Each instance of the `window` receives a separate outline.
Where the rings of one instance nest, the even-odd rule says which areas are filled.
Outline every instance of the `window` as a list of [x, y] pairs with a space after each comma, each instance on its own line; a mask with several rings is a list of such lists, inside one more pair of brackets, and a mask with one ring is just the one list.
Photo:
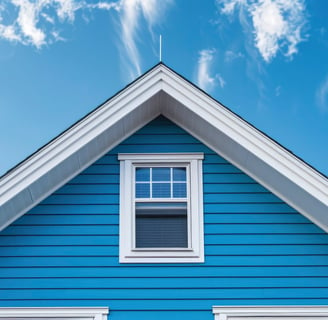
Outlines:
[[183, 153], [175, 154], [169, 153], [157, 154], [119, 154], [118, 158], [121, 162], [120, 173], [120, 263], [177, 263], [204, 262], [203, 237], [203, 214], [202, 191], [202, 153]]
[[265, 307], [249, 306], [221, 307], [213, 306], [213, 313], [216, 320], [298, 320], [326, 320], [328, 315], [328, 307], [312, 306], [271, 306]]

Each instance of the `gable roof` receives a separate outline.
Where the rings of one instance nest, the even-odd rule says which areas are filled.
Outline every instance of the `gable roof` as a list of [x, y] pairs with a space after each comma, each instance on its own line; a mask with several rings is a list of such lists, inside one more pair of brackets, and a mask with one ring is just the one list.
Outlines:
[[78, 174], [130, 135], [161, 114], [171, 120], [243, 171], [320, 227], [328, 232], [328, 179], [261, 132], [162, 63], [160, 63], [35, 153], [10, 171], [0, 179], [0, 230], [6, 227]]

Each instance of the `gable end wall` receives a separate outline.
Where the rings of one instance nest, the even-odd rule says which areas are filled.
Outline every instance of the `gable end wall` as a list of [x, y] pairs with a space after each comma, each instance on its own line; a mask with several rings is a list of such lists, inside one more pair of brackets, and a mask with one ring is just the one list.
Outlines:
[[[126, 320], [132, 317], [143, 320], [154, 319], [214, 319], [210, 309], [215, 305], [328, 305], [328, 235], [320, 229], [253, 180], [178, 127], [162, 117], [155, 120], [122, 143], [28, 213], [0, 233], [0, 307], [104, 306], [111, 308], [109, 319]], [[204, 195], [205, 263], [195, 264], [139, 264], [119, 265], [118, 260], [119, 164], [116, 153], [132, 153], [136, 152], [204, 152]]]

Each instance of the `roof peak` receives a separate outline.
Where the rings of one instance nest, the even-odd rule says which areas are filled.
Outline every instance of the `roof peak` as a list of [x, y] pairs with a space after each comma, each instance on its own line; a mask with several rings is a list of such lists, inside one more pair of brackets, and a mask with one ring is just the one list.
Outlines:
[[160, 62], [50, 142], [1, 178], [0, 193], [0, 228], [8, 225], [75, 176], [127, 137], [156, 117], [161, 114], [177, 124], [263, 185], [322, 228], [328, 231], [328, 179], [241, 118], [162, 62]]

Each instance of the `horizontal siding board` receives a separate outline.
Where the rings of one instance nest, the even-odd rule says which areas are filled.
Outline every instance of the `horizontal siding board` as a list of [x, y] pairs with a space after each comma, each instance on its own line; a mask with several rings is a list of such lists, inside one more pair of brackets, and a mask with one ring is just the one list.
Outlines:
[[[310, 266], [315, 265], [324, 265], [328, 266], [328, 255], [312, 255], [310, 259], [304, 259], [304, 255], [296, 255], [285, 257], [285, 260], [282, 255], [260, 256], [228, 256], [230, 255], [212, 256], [208, 255], [206, 258], [207, 265], [218, 266], [224, 265], [227, 266], [250, 266], [255, 265], [259, 267], [262, 266], [275, 266], [284, 265], [289, 266], [306, 265]], [[114, 265], [118, 265], [118, 259], [117, 255], [109, 256], [95, 256], [91, 259], [83, 256], [65, 256], [37, 257], [33, 256], [26, 259], [19, 257], [0, 257], [0, 264], [4, 267], [14, 267], [18, 265], [26, 267], [51, 266], [77, 266], [75, 267], [84, 266], [91, 266], [96, 267], [100, 266], [105, 267]], [[187, 263], [185, 267], [189, 267]]]
[[31, 279], [25, 279], [21, 278], [18, 282], [16, 279], [1, 279], [0, 284], [0, 290], [28, 289], [32, 290], [37, 289], [58, 289], [62, 288], [67, 289], [112, 289], [130, 289], [137, 290], [141, 288], [158, 289], [171, 289], [173, 290], [190, 289], [190, 291], [209, 289], [217, 289], [228, 290], [244, 288], [299, 288], [303, 289], [312, 288], [327, 288], [322, 278], [232, 278], [202, 278], [192, 277], [168, 278], [164, 281], [159, 278], [87, 278], [60, 278], [48, 279], [46, 282], [43, 278]]
[[[309, 233], [326, 235], [322, 230], [312, 224], [236, 224], [205, 224], [205, 235], [222, 234], [220, 235], [229, 234], [240, 234], [238, 235], [247, 234], [298, 234]], [[78, 235], [118, 235], [118, 224], [106, 224], [72, 225], [65, 225], [42, 225], [34, 226], [16, 225], [3, 231], [2, 235], [37, 235]]]
[[[256, 234], [258, 235], [251, 234], [213, 234], [209, 235], [205, 235], [205, 245], [226, 244], [232, 245], [241, 244], [277, 244], [281, 245], [296, 244], [313, 244], [328, 245], [328, 236], [324, 234]], [[24, 236], [14, 235], [0, 236], [1, 246], [20, 245], [38, 245], [42, 243], [49, 245], [100, 245], [105, 244], [118, 245], [118, 235], [100, 235], [94, 234], [92, 235], [76, 235], [72, 236], [66, 235], [22, 235]]]
[[242, 173], [204, 173], [203, 176], [203, 180], [205, 184], [208, 183], [251, 183], [255, 181], [250, 177]]
[[303, 216], [297, 213], [236, 213], [220, 213], [216, 214], [205, 214], [204, 219], [206, 224], [216, 223], [214, 224], [237, 223], [241, 224], [244, 223], [252, 223], [256, 224], [261, 223], [269, 223], [276, 224], [274, 223], [287, 224], [297, 224], [302, 223], [307, 224], [311, 224], [311, 222]]
[[67, 289], [63, 290], [59, 289], [38, 289], [22, 290], [16, 289], [8, 290], [0, 289], [0, 295], [6, 299], [49, 299], [82, 299], [91, 300], [96, 299], [121, 300], [125, 299], [140, 300], [161, 300], [166, 298], [168, 300], [177, 300], [194, 299], [199, 300], [201, 296], [204, 299], [232, 299], [236, 298], [241, 299], [270, 299], [278, 297], [281, 298], [328, 298], [328, 288], [301, 288], [281, 288], [277, 287], [271, 288], [264, 288], [233, 288], [229, 289], [211, 288], [184, 289], [174, 290], [170, 288], [162, 288], [158, 289], [146, 288], [132, 289], [134, 288], [124, 289], [109, 289], [91, 288]]
[[[141, 320], [174, 318], [179, 319], [214, 319], [210, 309], [215, 305], [328, 304], [328, 235], [252, 179], [184, 131], [164, 118], [159, 118], [143, 128], [122, 143], [6, 229], [0, 233], [0, 306], [108, 306], [113, 312], [109, 319], [126, 320], [128, 315]], [[118, 260], [119, 248], [119, 169], [118, 152], [124, 153], [159, 152], [204, 152], [203, 170], [204, 177], [205, 263], [185, 264], [120, 264]], [[168, 310], [163, 315], [154, 310]], [[185, 310], [195, 310], [196, 314]]]
[[51, 267], [47, 268], [41, 267], [17, 267], [9, 268], [0, 266], [0, 278], [10, 277], [11, 279], [28, 278], [80, 278], [84, 277], [91, 278], [98, 278], [115, 277], [132, 279], [142, 277], [167, 279], [168, 278], [192, 277], [209, 278], [280, 278], [291, 278], [296, 277], [301, 278], [305, 277], [314, 278], [320, 278], [325, 282], [327, 277], [327, 266], [261, 266], [261, 269], [256, 266], [225, 266], [191, 265], [187, 268], [183, 264], [178, 265], [157, 265], [155, 269], [153, 265], [135, 265], [129, 266], [125, 265], [101, 267], [81, 267], [77, 268], [73, 267]]
[[82, 205], [86, 204], [90, 205], [95, 204], [95, 205], [104, 204], [119, 204], [119, 195], [117, 194], [107, 194], [85, 195], [79, 195], [69, 194], [61, 195], [55, 194], [57, 195], [53, 195], [42, 202], [46, 205], [49, 204], [63, 205], [70, 204], [75, 204]]
[[9, 247], [5, 247], [0, 250], [0, 257], [21, 257], [40, 256], [44, 257], [59, 256], [81, 256], [87, 258], [97, 256], [109, 256], [118, 255], [118, 249], [116, 245], [110, 245], [93, 245], [85, 246], [87, 245], [73, 246], [66, 245], [58, 246], [29, 246], [31, 247], [23, 246]]
[[213, 193], [264, 193], [266, 194], [270, 192], [259, 184], [251, 183], [204, 183], [203, 189], [204, 193], [204, 194]]
[[41, 203], [41, 204], [29, 211], [34, 214], [54, 214], [58, 215], [67, 214], [79, 214], [77, 215], [86, 214], [118, 214], [119, 210], [119, 204], [98, 204], [94, 205], [86, 204], [79, 204], [60, 206], [48, 204]]
[[118, 185], [119, 183], [119, 175], [117, 174], [81, 174], [71, 180], [70, 184], [114, 184]]
[[139, 299], [125, 299], [121, 300], [115, 299], [108, 299], [105, 297], [102, 299], [54, 299], [50, 300], [44, 299], [35, 299], [31, 298], [27, 299], [6, 299], [2, 305], [13, 307], [21, 306], [56, 307], [85, 306], [85, 307], [94, 306], [99, 307], [99, 305], [104, 306], [111, 306], [110, 311], [121, 310], [124, 312], [129, 311], [157, 311], [157, 315], [156, 319], [162, 319], [162, 315], [165, 316], [164, 311], [199, 311], [201, 310], [206, 311], [206, 317], [201, 319], [208, 319], [213, 320], [213, 315], [211, 309], [212, 306], [223, 305], [261, 305], [265, 306], [270, 305], [307, 305], [312, 304], [317, 306], [328, 304], [328, 299], [323, 297], [319, 298], [314, 297], [310, 298], [288, 298], [284, 297], [280, 298], [252, 298], [216, 298], [210, 299], [206, 298], [192, 299], [177, 299], [157, 300], [147, 299], [149, 300]]
[[206, 174], [212, 173], [216, 174], [220, 173], [229, 174], [242, 174], [242, 171], [236, 167], [230, 164], [207, 164], [205, 163], [203, 167], [203, 172]]
[[[317, 306], [328, 304], [328, 298], [285, 298], [247, 298], [241, 299], [236, 298], [232, 299], [219, 298], [209, 299], [190, 299], [186, 300], [182, 299], [158, 300], [140, 300], [126, 299], [122, 300], [96, 299], [54, 299], [50, 301], [42, 299], [5, 299], [5, 305], [13, 307], [20, 306], [57, 307], [68, 307], [72, 305], [85, 307], [94, 306], [99, 307], [99, 305], [104, 306], [111, 306], [110, 312], [118, 310], [123, 312], [132, 311], [157, 311], [157, 316], [155, 319], [167, 319], [161, 317], [166, 315], [164, 312], [169, 311], [175, 312], [180, 311], [206, 311], [206, 316], [201, 320], [208, 319], [213, 320], [214, 317], [209, 306], [226, 305], [261, 305], [265, 306], [270, 305], [308, 305], [309, 303]], [[113, 320], [110, 318], [111, 312], [108, 319]]]
[[103, 184], [68, 184], [58, 190], [55, 194], [59, 194], [64, 195], [62, 194], [83, 195], [90, 195], [95, 194], [93, 195], [102, 194], [119, 194], [119, 187], [117, 183], [111, 183], [113, 184], [105, 183]]
[[229, 245], [238, 244], [278, 244], [282, 245], [289, 244], [321, 244], [328, 245], [328, 235], [326, 234], [268, 234], [243, 234], [240, 233], [236, 234], [217, 234], [205, 235], [205, 245], [220, 244], [231, 244]]
[[114, 235], [118, 236], [118, 225], [107, 225], [104, 224], [100, 225], [53, 225], [47, 226], [43, 225], [39, 226], [28, 226], [16, 225], [6, 229], [2, 233], [4, 236], [9, 235], [15, 235], [19, 236], [28, 235], [32, 235], [36, 236], [41, 235], [66, 235], [70, 236], [77, 235]]
[[[163, 145], [157, 144], [145, 144], [141, 141], [139, 145], [133, 144], [135, 145], [124, 145], [122, 144], [112, 150], [113, 153], [163, 153], [164, 149]], [[203, 145], [201, 143], [197, 144], [189, 143], [191, 144], [177, 144], [173, 143], [165, 146], [165, 152], [169, 153], [182, 152], [206, 152], [207, 148]]]
[[25, 215], [20, 218], [15, 224], [16, 227], [22, 225], [26, 226], [31, 225], [37, 226], [48, 225], [98, 225], [117, 224], [118, 226], [119, 220], [118, 215], [102, 214], [67, 214], [58, 215], [50, 214], [28, 214], [30, 215]]
[[[0, 253], [0, 257], [18, 257], [41, 256], [45, 257], [50, 256], [83, 256], [86, 258], [96, 256], [112, 256], [118, 254], [118, 248], [114, 245], [105, 244], [103, 245], [55, 245], [51, 246], [47, 245], [41, 246], [28, 246], [24, 245], [18, 246], [9, 246], [1, 248]], [[328, 249], [326, 245], [247, 245], [212, 245], [206, 247], [206, 255], [234, 255], [238, 256], [243, 255], [262, 255], [264, 260], [268, 255], [279, 255], [283, 256], [298, 255], [306, 255], [310, 256], [317, 255], [328, 255]]]
[[244, 204], [245, 203], [283, 203], [282, 201], [272, 194], [268, 193], [268, 194], [246, 193], [205, 193], [204, 196], [204, 202], [209, 203], [207, 204], [216, 203], [232, 203], [236, 204], [240, 203]]
[[83, 235], [76, 235], [72, 236], [62, 235], [42, 235], [38, 236], [32, 235], [26, 235], [22, 236], [16, 235], [10, 236], [0, 236], [1, 246], [24, 245], [28, 246], [33, 245], [45, 244], [49, 246], [56, 245], [111, 245], [118, 245], [118, 235], [89, 235], [91, 236]]
[[214, 213], [292, 213], [296, 211], [287, 205], [286, 204], [277, 202], [278, 203], [222, 203], [220, 204], [204, 203], [204, 211], [209, 214]]
[[232, 164], [217, 154], [211, 151], [212, 150], [207, 150], [205, 155], [204, 156], [204, 165], [209, 164], [223, 165], [227, 165], [229, 166]]
[[316, 226], [312, 224], [256, 224], [248, 223], [250, 224], [242, 223], [238, 224], [236, 223], [224, 224], [205, 224], [205, 234], [209, 235], [210, 234], [291, 234], [310, 233], [321, 234], [325, 235], [324, 231]]
[[105, 164], [99, 165], [99, 164], [91, 166], [84, 171], [84, 174], [119, 174], [119, 163], [117, 160], [117, 163], [109, 164]]
[[200, 144], [198, 143], [200, 142], [186, 134], [185, 133], [181, 134], [170, 134], [164, 133], [166, 134], [154, 134], [150, 135], [146, 134], [140, 134], [134, 135], [127, 139], [121, 144], [124, 145], [138, 145], [143, 141], [147, 140], [147, 143], [152, 144], [160, 145], [164, 145], [166, 146], [169, 138], [172, 142], [173, 140], [175, 144]]

